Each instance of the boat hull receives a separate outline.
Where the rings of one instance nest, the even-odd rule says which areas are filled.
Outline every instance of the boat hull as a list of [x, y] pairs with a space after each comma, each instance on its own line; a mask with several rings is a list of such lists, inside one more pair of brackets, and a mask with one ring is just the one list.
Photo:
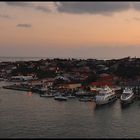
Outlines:
[[79, 99], [79, 101], [85, 102], [94, 101], [92, 99]]
[[45, 97], [50, 98], [55, 96], [53, 95], [46, 95], [40, 94], [40, 97]]
[[132, 103], [135, 97], [135, 95], [131, 96], [129, 99], [125, 100], [121, 99], [120, 98], [121, 104], [128, 104]]
[[56, 97], [53, 99], [60, 101], [67, 101], [67, 98], [57, 97]]
[[73, 96], [67, 96], [67, 98], [71, 99], [75, 99], [77, 97]]
[[116, 95], [112, 97], [105, 100], [98, 100], [100, 101], [96, 100], [95, 99], [96, 105], [102, 105], [110, 103], [115, 101], [116, 99], [117, 101], [117, 96]]

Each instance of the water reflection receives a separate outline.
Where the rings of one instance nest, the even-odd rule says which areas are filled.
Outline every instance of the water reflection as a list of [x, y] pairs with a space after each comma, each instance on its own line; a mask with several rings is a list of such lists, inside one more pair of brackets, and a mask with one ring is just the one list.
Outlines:
[[129, 109], [131, 106], [131, 104], [124, 104], [120, 103], [121, 109]]
[[111, 102], [107, 104], [99, 105], [96, 104], [95, 109], [95, 110], [104, 109], [111, 108], [116, 104], [114, 103], [118, 100], [113, 101], [115, 102]]
[[88, 102], [88, 106], [90, 110], [92, 110], [96, 108], [96, 104], [93, 100], [92, 102]]
[[133, 100], [131, 103], [125, 104], [121, 103], [121, 100], [120, 103], [121, 109], [129, 109], [129, 108], [134, 106], [136, 102], [135, 101], [137, 100]]
[[27, 96], [31, 97], [32, 96], [32, 92], [27, 92]]

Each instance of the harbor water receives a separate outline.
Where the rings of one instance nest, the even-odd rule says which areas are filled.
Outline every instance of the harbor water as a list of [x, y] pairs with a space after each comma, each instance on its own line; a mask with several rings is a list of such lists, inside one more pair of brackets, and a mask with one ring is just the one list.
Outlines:
[[[119, 99], [114, 102], [113, 103], [96, 108], [95, 102], [81, 102], [77, 99], [70, 99], [66, 101], [57, 101], [52, 98], [44, 98], [39, 96], [38, 94], [22, 91], [11, 90], [0, 88], [0, 138], [140, 138], [140, 100], [136, 100], [128, 106], [124, 107], [121, 106]], [[4, 82], [0, 82], [0, 87], [6, 84]]]

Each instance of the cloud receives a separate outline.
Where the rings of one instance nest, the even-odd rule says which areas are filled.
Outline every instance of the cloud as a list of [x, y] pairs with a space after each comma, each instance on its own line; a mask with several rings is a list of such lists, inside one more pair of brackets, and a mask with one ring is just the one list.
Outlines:
[[60, 13], [80, 14], [93, 14], [108, 15], [112, 15], [114, 13], [129, 10], [129, 9], [140, 10], [140, 2], [17, 2], [11, 1], [13, 2], [5, 2], [7, 5], [12, 6], [23, 8], [32, 8], [32, 9], [48, 13], [48, 12], [52, 12], [56, 11]]
[[140, 10], [140, 2], [134, 2], [131, 4], [131, 8], [135, 9], [136, 10]]
[[17, 24], [16, 27], [25, 28], [31, 28], [33, 26], [30, 24]]
[[55, 8], [56, 10], [54, 3], [55, 2], [43, 2], [45, 3], [41, 2], [6, 2], [7, 5], [12, 6], [18, 7], [23, 8], [21, 7], [26, 8], [30, 8], [41, 11], [46, 12], [50, 12], [54, 10]]
[[54, 2], [43, 2], [45, 3], [41, 2], [43, 3], [38, 3], [34, 4], [34, 8], [37, 10], [40, 10], [44, 12], [57, 12], [57, 7], [58, 5]]
[[133, 17], [134, 20], [140, 21], [140, 18], [136, 17]]
[[59, 12], [71, 13], [80, 14], [86, 13], [93, 14], [112, 14], [114, 12], [118, 12], [122, 11], [127, 10], [130, 8], [130, 3], [128, 2], [58, 2], [60, 3], [56, 5], [58, 6], [57, 8]]
[[29, 2], [17, 2], [11, 1], [13, 2], [6, 2], [6, 4], [10, 6], [14, 6], [27, 7], [31, 7], [31, 3]]
[[50, 12], [50, 9], [48, 7], [40, 6], [41, 5], [34, 7], [35, 9], [45, 12]]

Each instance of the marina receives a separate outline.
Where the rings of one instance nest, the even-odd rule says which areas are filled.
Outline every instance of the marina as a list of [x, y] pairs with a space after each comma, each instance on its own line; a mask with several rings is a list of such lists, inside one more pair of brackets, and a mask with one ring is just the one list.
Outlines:
[[[29, 94], [29, 92], [23, 91], [5, 89], [1, 88], [0, 91], [0, 110], [1, 114], [0, 117], [0, 125], [1, 123], [0, 132], [0, 137], [3, 138], [46, 138], [63, 138], [61, 137], [70, 138], [111, 138], [109, 137], [118, 138], [131, 138], [135, 137], [136, 138], [140, 137], [139, 130], [140, 125], [139, 120], [140, 115], [139, 115], [138, 111], [140, 108], [140, 100], [136, 99], [131, 105], [122, 108], [119, 98], [114, 102], [105, 105], [98, 108], [94, 101], [86, 102], [81, 102], [76, 99], [72, 100], [69, 100], [62, 102], [57, 101], [52, 98], [43, 98], [38, 95], [40, 94]], [[5, 85], [6, 84], [0, 81], [0, 86]], [[104, 132], [104, 135], [101, 135], [101, 132]], [[128, 130], [127, 128], [131, 128]], [[103, 127], [106, 126], [106, 128]]]
[[[131, 88], [126, 87], [126, 88], [123, 87], [122, 89], [121, 87], [111, 88], [108, 86], [107, 85], [99, 88], [98, 90], [98, 94], [96, 91], [95, 93], [91, 92], [87, 92], [81, 89], [78, 92], [77, 90], [74, 92], [70, 94], [68, 94], [68, 91], [62, 92], [55, 90], [50, 90], [46, 88], [43, 88], [43, 83], [42, 85], [40, 84], [33, 87], [32, 85], [26, 83], [26, 84], [21, 83], [15, 84], [7, 85], [2, 86], [3, 89], [16, 90], [21, 91], [25, 91], [33, 93], [39, 94], [40, 97], [49, 98], [54, 98], [55, 100], [64, 101], [62, 100], [66, 101], [72, 99], [77, 99], [82, 102], [88, 102], [93, 101], [98, 107], [98, 105], [102, 105], [107, 104], [116, 100], [120, 100], [120, 103], [124, 104], [128, 104], [132, 102], [134, 99], [135, 98], [139, 99], [139, 91], [137, 87], [133, 88], [133, 91], [131, 86]], [[130, 95], [132, 91], [132, 96], [131, 94], [130, 97], [128, 97], [128, 95], [129, 93]], [[123, 99], [127, 97], [129, 99], [125, 100], [127, 99]], [[136, 91], [135, 89], [137, 89], [137, 93]]]

